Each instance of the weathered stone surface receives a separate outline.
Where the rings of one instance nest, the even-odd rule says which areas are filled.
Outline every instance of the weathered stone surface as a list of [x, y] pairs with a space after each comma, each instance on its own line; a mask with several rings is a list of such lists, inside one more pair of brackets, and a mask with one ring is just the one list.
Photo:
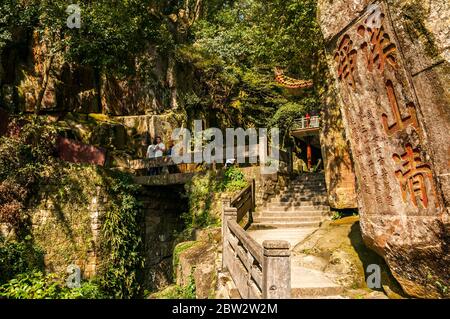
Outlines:
[[337, 34], [347, 26], [352, 20], [356, 18], [364, 11], [366, 7], [371, 1], [369, 0], [350, 0], [346, 1], [340, 0], [335, 1], [325, 0], [318, 0], [318, 18], [325, 40], [328, 40]]
[[[141, 115], [153, 113], [160, 113], [171, 108], [176, 109], [178, 105], [178, 78], [185, 80], [186, 74], [178, 71], [179, 67], [174, 59], [159, 53], [154, 46], [149, 45], [145, 51], [136, 55], [133, 75], [126, 77], [119, 77], [116, 71], [102, 72], [93, 68], [70, 63], [66, 61], [62, 53], [58, 52], [54, 55], [49, 55], [49, 49], [36, 31], [31, 38], [22, 30], [14, 32], [11, 44], [2, 50], [0, 65], [0, 101], [6, 106], [28, 112], [34, 111], [37, 101], [42, 93], [41, 112], [61, 112], [68, 111], [84, 113], [106, 113], [112, 115]], [[30, 47], [26, 51], [18, 50], [19, 45]], [[182, 86], [190, 86], [193, 82], [186, 81]]]
[[205, 299], [213, 295], [216, 287], [217, 265], [218, 250], [221, 239], [221, 228], [217, 228], [213, 229], [207, 230], [196, 234], [196, 240], [191, 247], [180, 253], [179, 258], [178, 266], [176, 270], [177, 278], [177, 284], [181, 286], [187, 286], [193, 280], [195, 284], [196, 296], [197, 299]]
[[106, 153], [104, 149], [101, 149], [91, 145], [86, 145], [70, 139], [59, 137], [57, 141], [57, 151], [59, 156], [62, 160], [74, 163], [85, 163], [98, 165], [103, 166], [105, 163], [106, 157]]
[[436, 40], [434, 53], [428, 58], [423, 58], [430, 43], [424, 43], [420, 37], [412, 41], [416, 49], [406, 48], [411, 42], [406, 32], [409, 17], [403, 11], [407, 5], [422, 4], [412, 1], [399, 1], [395, 6], [381, 2], [359, 15], [360, 8], [352, 8], [353, 1], [340, 1], [341, 10], [339, 14], [347, 19], [336, 18], [336, 6], [325, 1], [320, 2], [319, 19], [327, 41], [328, 61], [339, 88], [343, 117], [353, 156], [358, 185], [358, 199], [363, 237], [367, 244], [385, 258], [394, 275], [407, 293], [419, 297], [439, 297], [450, 281], [450, 266], [448, 226], [449, 220], [449, 161], [450, 139], [448, 134], [450, 126], [450, 102], [448, 84], [448, 63], [444, 56], [447, 30], [441, 26], [448, 25], [449, 6], [438, 0], [430, 1], [428, 7], [423, 9], [429, 13], [419, 28], [421, 32]]
[[114, 117], [115, 120], [123, 124], [127, 131], [128, 141], [127, 139], [128, 146], [136, 151], [137, 155], [141, 158], [145, 157], [146, 151], [148, 146], [156, 136], [160, 136], [168, 148], [172, 133], [177, 128], [183, 126], [180, 119], [174, 112], [162, 115], [152, 115], [130, 116], [120, 116]]
[[364, 245], [359, 224], [359, 220], [358, 216], [352, 216], [333, 221], [327, 221], [316, 231], [309, 236], [304, 240], [295, 246], [293, 253], [293, 259], [292, 263], [294, 267], [298, 266], [323, 272], [325, 276], [346, 289], [344, 295], [356, 298], [359, 289], [365, 295], [374, 291], [367, 287], [366, 278], [370, 273], [365, 273], [367, 266], [371, 264], [376, 264], [380, 266], [381, 274], [381, 285], [384, 291], [391, 297], [395, 297], [396, 294], [402, 293], [401, 289], [390, 273], [389, 269], [381, 257]]
[[337, 93], [333, 89], [334, 85], [330, 84], [328, 88], [328, 93], [325, 94], [322, 102], [325, 106], [321, 118], [321, 126], [320, 141], [324, 163], [325, 180], [327, 185], [328, 201], [330, 207], [337, 209], [349, 209], [357, 207], [356, 193], [355, 174], [348, 144], [346, 140], [344, 126], [339, 108], [340, 102], [337, 98]]

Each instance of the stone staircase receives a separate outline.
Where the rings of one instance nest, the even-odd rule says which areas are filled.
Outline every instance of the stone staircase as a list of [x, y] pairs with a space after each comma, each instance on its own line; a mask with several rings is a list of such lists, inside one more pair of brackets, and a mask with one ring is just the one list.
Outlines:
[[[289, 242], [292, 250], [300, 242], [319, 227], [331, 210], [327, 201], [327, 195], [324, 175], [319, 173], [306, 173], [289, 182], [289, 186], [282, 189], [268, 201], [266, 205], [255, 214], [253, 223], [248, 232], [257, 242], [261, 243], [265, 240], [285, 240]], [[310, 299], [323, 298], [338, 299], [342, 298], [343, 288], [328, 278], [322, 271], [306, 267], [299, 256], [291, 255], [291, 276], [292, 298], [299, 299]]]
[[330, 208], [327, 202], [327, 195], [324, 175], [320, 173], [305, 173], [290, 181], [289, 186], [280, 190], [278, 194], [270, 199], [264, 207], [254, 214], [254, 219], [251, 228], [254, 229], [280, 228], [314, 228], [319, 227], [327, 214], [329, 214]]

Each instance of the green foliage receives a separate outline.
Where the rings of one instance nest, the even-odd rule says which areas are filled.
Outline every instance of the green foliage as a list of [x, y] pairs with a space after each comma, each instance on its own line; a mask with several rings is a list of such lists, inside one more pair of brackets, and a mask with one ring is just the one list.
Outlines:
[[101, 283], [103, 288], [115, 298], [130, 298], [142, 295], [142, 288], [139, 283], [139, 275], [144, 265], [144, 260], [142, 254], [142, 212], [140, 205], [135, 196], [138, 187], [134, 184], [130, 175], [123, 173], [117, 172], [107, 179], [107, 186], [111, 200], [110, 207], [105, 214], [102, 229], [102, 237], [101, 241], [103, 245], [102, 249], [105, 255], [105, 269], [103, 270]]
[[295, 103], [306, 106], [311, 104], [314, 109], [319, 109], [318, 93], [309, 89], [303, 90], [303, 94], [296, 96], [287, 94], [274, 80], [273, 68], [277, 66], [282, 67], [291, 76], [302, 79], [314, 79], [320, 77], [316, 74], [319, 57], [322, 47], [321, 35], [316, 20], [316, 1], [312, 0], [263, 1], [259, 0], [240, 0], [236, 1], [216, 1], [205, 4], [205, 14], [191, 28], [191, 42], [178, 47], [177, 53], [181, 61], [192, 64], [201, 75], [196, 95], [203, 101], [197, 104], [197, 108], [212, 107], [223, 110], [218, 116], [222, 117], [222, 122], [227, 121], [244, 126], [266, 126], [268, 121], [279, 108], [288, 103]]
[[356, 210], [335, 210], [337, 211], [333, 211], [333, 213], [331, 217], [332, 220], [336, 220], [341, 219], [345, 217], [353, 216], [357, 216], [358, 214]]
[[56, 139], [56, 129], [46, 123], [45, 119], [38, 117], [31, 117], [30, 119], [20, 118], [14, 119], [10, 126], [11, 134], [7, 136], [0, 137], [0, 222], [4, 223], [14, 229], [17, 236], [22, 240], [27, 234], [27, 229], [29, 216], [24, 208], [41, 183], [48, 181], [48, 177], [44, 173], [53, 160], [54, 147]]
[[31, 243], [31, 241], [15, 242], [7, 241], [0, 238], [0, 285], [8, 281], [19, 274], [43, 269], [44, 264], [43, 259], [43, 251]]
[[63, 289], [63, 291], [58, 298], [62, 299], [106, 299], [110, 297], [109, 292], [107, 293], [104, 292], [99, 284], [94, 281], [89, 281], [87, 282], [82, 282], [80, 287], [77, 288]]
[[[105, 68], [125, 74], [134, 66], [134, 54], [142, 51], [148, 41], [156, 39], [164, 48], [168, 40], [162, 40], [163, 36], [170, 39], [167, 33], [160, 29], [160, 21], [148, 11], [153, 1], [147, 0], [135, 0], [131, 1], [123, 0], [116, 1], [100, 0], [98, 1], [82, 1], [80, 5], [82, 12], [82, 23], [80, 29], [68, 32], [65, 42], [67, 49], [67, 57], [72, 60], [93, 66], [100, 69]], [[160, 33], [164, 35], [159, 37]]]
[[248, 186], [248, 182], [247, 182], [243, 173], [238, 167], [232, 166], [225, 170], [224, 175], [223, 181], [221, 185], [222, 190], [227, 191], [231, 191], [231, 192], [240, 190]]
[[185, 185], [186, 192], [188, 197], [189, 211], [184, 213], [182, 216], [186, 226], [186, 231], [189, 232], [195, 229], [200, 229], [217, 225], [220, 221], [220, 214], [218, 210], [217, 202], [220, 201], [220, 195], [224, 192], [234, 192], [242, 189], [248, 185], [244, 175], [238, 167], [230, 167], [222, 173], [217, 173], [209, 170], [206, 174], [195, 176], [190, 182]]
[[188, 194], [189, 210], [181, 216], [184, 220], [188, 231], [195, 229], [205, 228], [205, 227], [216, 224], [218, 222], [218, 218], [212, 214], [211, 210], [216, 197], [216, 194], [219, 190], [219, 184], [216, 173], [210, 171], [206, 173], [207, 174], [194, 176], [190, 182], [185, 185], [186, 193]]
[[46, 275], [39, 271], [20, 274], [7, 283], [0, 287], [0, 297], [12, 299], [95, 299], [104, 298], [104, 295], [96, 284], [91, 282], [82, 283], [81, 287], [77, 288], [69, 288], [65, 285], [64, 281], [55, 274], [48, 274]]
[[161, 292], [154, 294], [153, 297], [159, 299], [196, 299], [196, 286], [195, 281], [193, 275], [193, 273], [191, 273], [188, 284], [184, 286], [176, 285], [171, 286], [167, 288]]
[[185, 251], [191, 248], [197, 244], [199, 242], [193, 241], [186, 241], [188, 242], [183, 242], [176, 245], [173, 251], [173, 268], [175, 273], [177, 268], [178, 267], [180, 254]]
[[[110, 173], [100, 168], [69, 164], [57, 161], [53, 156], [57, 130], [40, 117], [33, 117], [29, 119], [15, 119], [11, 127], [12, 134], [7, 137], [1, 137], [0, 150], [0, 221], [7, 224], [15, 229], [19, 240], [29, 236], [29, 212], [26, 208], [32, 206], [39, 189], [46, 184], [52, 184], [59, 187], [56, 192], [51, 194], [60, 212], [57, 216], [58, 226], [62, 226], [63, 233], [71, 241], [71, 247], [67, 251], [67, 256], [58, 256], [59, 261], [66, 259], [71, 260], [74, 252], [72, 247], [79, 245], [73, 241], [74, 234], [88, 242], [89, 234], [83, 233], [83, 229], [76, 230], [68, 221], [64, 208], [68, 202], [83, 207], [90, 204], [90, 197], [97, 186], [103, 186], [109, 193], [108, 209], [105, 214], [102, 232], [103, 271], [100, 280], [101, 287], [115, 298], [129, 298], [141, 295], [138, 275], [143, 266], [141, 231], [141, 210], [135, 195], [138, 189], [130, 175], [123, 173]], [[1, 275], [5, 281], [15, 274], [34, 269], [28, 259], [36, 253], [31, 243], [20, 243], [0, 248], [0, 258], [5, 261], [0, 266], [5, 268]], [[39, 240], [45, 242], [45, 234], [35, 233]], [[88, 250], [85, 246], [80, 250]], [[62, 251], [58, 246], [57, 252]], [[86, 292], [80, 291], [81, 296]]]
[[186, 286], [182, 287], [180, 293], [179, 291], [179, 295], [181, 296], [181, 299], [196, 299], [196, 286], [195, 281], [193, 275], [193, 273], [191, 273], [188, 284]]
[[36, 23], [37, 11], [37, 5], [36, 7], [32, 1], [26, 2], [18, 0], [3, 0], [0, 4], [0, 50], [5, 46], [10, 43], [13, 39], [13, 33], [23, 29], [28, 30]]
[[53, 274], [45, 275], [41, 272], [33, 272], [31, 273], [24, 273], [19, 275], [0, 288], [0, 296], [12, 299], [57, 299], [62, 292], [63, 289], [61, 284], [58, 280], [56, 275]]

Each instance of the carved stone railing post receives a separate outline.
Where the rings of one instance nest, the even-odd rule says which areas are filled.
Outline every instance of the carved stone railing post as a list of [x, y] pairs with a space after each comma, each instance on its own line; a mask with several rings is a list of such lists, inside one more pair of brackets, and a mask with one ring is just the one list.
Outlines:
[[229, 259], [229, 258], [233, 258], [233, 256], [229, 256], [227, 247], [229, 238], [230, 238], [228, 226], [227, 224], [228, 220], [234, 220], [234, 222], [237, 218], [237, 208], [233, 207], [230, 207], [230, 199], [225, 199], [227, 200], [223, 200], [222, 229], [222, 269], [225, 270], [227, 269], [227, 263]]
[[291, 296], [291, 280], [290, 257], [290, 245], [287, 241], [275, 240], [267, 240], [263, 242], [263, 287], [262, 291], [264, 299], [289, 299]]

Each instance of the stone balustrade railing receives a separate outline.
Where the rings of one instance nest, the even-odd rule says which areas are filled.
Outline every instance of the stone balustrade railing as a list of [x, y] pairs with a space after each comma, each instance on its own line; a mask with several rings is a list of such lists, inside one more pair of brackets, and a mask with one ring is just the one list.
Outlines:
[[248, 213], [252, 211], [254, 207], [254, 195], [248, 196], [249, 190], [254, 194], [254, 186], [250, 185], [240, 193], [232, 201], [224, 201], [222, 234], [223, 238], [222, 266], [223, 270], [227, 270], [230, 274], [240, 294], [243, 299], [283, 299], [291, 297], [290, 245], [287, 241], [275, 240], [266, 240], [261, 245], [254, 240], [238, 223], [244, 213]]
[[295, 121], [294, 120], [294, 125], [293, 129], [302, 129], [315, 128], [319, 128], [320, 126], [320, 117], [318, 116], [313, 116], [309, 118], [303, 117]]
[[[178, 170], [184, 173], [189, 172], [198, 171], [198, 166], [202, 165], [199, 163], [185, 164], [187, 163], [178, 164], [174, 163], [173, 159], [169, 156], [164, 156], [156, 158], [147, 158], [128, 160], [126, 167], [131, 170], [137, 171], [142, 170], [146, 170], [153, 167], [167, 167], [174, 166], [178, 167]], [[286, 149], [288, 150], [275, 149], [278, 155], [279, 167], [278, 172], [286, 174], [290, 174], [292, 171], [292, 152], [291, 148]], [[247, 161], [249, 159], [250, 155], [249, 147], [247, 146], [244, 152], [244, 157]], [[260, 159], [258, 156], [256, 165], [260, 165]], [[224, 163], [218, 163], [217, 166], [221, 167]], [[224, 157], [226, 153], [226, 147], [223, 151]], [[255, 145], [255, 149], [259, 149], [259, 145]], [[191, 157], [194, 158], [195, 154], [193, 151]], [[211, 167], [216, 167], [216, 164], [212, 164]], [[234, 154], [237, 154], [237, 150], [236, 148]]]

